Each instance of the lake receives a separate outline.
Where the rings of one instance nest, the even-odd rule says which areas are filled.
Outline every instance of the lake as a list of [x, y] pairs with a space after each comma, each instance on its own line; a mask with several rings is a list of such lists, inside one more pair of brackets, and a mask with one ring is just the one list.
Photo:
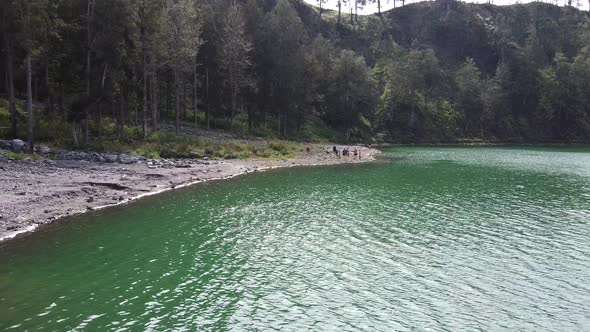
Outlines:
[[184, 331], [201, 330], [434, 331], [589, 331], [590, 323], [590, 148], [447, 148], [431, 148], [386, 148], [380, 161], [358, 165], [280, 169], [197, 186], [144, 199], [130, 205], [73, 217], [17, 239], [0, 244], [0, 330]]

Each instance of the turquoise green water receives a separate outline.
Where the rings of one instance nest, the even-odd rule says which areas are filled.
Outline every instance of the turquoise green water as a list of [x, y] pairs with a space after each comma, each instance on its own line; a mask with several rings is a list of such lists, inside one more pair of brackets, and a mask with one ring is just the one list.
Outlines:
[[145, 199], [133, 205], [71, 219], [20, 239], [0, 244], [0, 330], [169, 331], [219, 330], [450, 331], [589, 331], [590, 323], [590, 149], [495, 148], [396, 148], [386, 151], [387, 160], [365, 165], [283, 169], [209, 184]]

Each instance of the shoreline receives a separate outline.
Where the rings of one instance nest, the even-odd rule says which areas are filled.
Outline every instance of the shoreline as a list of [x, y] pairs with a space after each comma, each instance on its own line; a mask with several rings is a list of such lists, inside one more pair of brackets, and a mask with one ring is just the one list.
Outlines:
[[64, 218], [117, 206], [122, 206], [146, 197], [206, 182], [224, 180], [255, 172], [263, 172], [270, 169], [309, 166], [319, 166], [362, 163], [374, 160], [380, 150], [357, 146], [338, 146], [360, 149], [362, 160], [351, 157], [336, 158], [332, 153], [325, 152], [331, 150], [331, 145], [314, 145], [311, 153], [300, 152], [295, 158], [280, 160], [213, 160], [195, 159], [177, 160], [175, 166], [155, 167], [146, 162], [127, 165], [83, 161], [23, 160], [0, 161], [0, 243], [32, 233], [41, 226], [60, 221]]

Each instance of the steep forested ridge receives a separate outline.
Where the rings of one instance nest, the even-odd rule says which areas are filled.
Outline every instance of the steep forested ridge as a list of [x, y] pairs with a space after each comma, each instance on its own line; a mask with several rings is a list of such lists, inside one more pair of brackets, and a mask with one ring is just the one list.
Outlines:
[[344, 13], [322, 12], [296, 0], [133, 0], [78, 1], [68, 0], [13, 1], [0, 3], [2, 23], [0, 85], [0, 136], [28, 136], [32, 138], [76, 146], [101, 145], [106, 141], [144, 140], [161, 130], [180, 132], [183, 127], [212, 128], [243, 134], [311, 140], [326, 139], [332, 140], [410, 142], [452, 142], [466, 139], [475, 140], [530, 142], [590, 142], [590, 15], [577, 9], [540, 3], [504, 7], [448, 1], [416, 3], [377, 15], [363, 17]]

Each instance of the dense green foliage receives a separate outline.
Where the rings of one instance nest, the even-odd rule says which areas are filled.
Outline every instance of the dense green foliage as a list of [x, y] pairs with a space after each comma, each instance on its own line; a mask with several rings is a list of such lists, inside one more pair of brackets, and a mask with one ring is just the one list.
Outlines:
[[35, 138], [82, 146], [107, 145], [111, 142], [149, 141], [150, 132], [172, 127], [179, 134], [183, 126], [231, 131], [241, 134], [309, 140], [326, 140], [416, 142], [449, 142], [467, 140], [551, 142], [590, 141], [590, 15], [573, 8], [536, 3], [503, 7], [447, 1], [418, 3], [368, 17], [317, 11], [298, 0], [132, 0], [77, 1], [69, 0], [36, 0], [25, 3], [14, 0], [0, 3], [2, 22], [1, 91], [6, 91], [6, 100], [10, 100], [10, 82], [14, 83], [16, 99], [0, 105], [0, 136], [25, 136], [26, 112], [26, 77], [27, 67], [24, 59], [30, 54]]

